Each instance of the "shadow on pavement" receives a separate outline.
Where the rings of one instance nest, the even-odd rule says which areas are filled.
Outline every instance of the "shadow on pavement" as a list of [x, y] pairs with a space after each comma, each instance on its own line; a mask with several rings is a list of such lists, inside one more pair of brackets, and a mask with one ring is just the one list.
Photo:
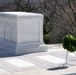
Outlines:
[[[0, 49], [0, 58], [13, 57], [25, 55], [30, 54], [34, 54], [34, 52], [29, 53], [19, 54], [18, 55], [14, 54], [2, 49]], [[35, 53], [39, 53], [41, 52], [37, 52]]]
[[69, 67], [67, 66], [63, 67], [56, 67], [47, 69], [47, 70], [52, 71], [63, 69], [67, 69]]
[[[21, 55], [17, 55], [9, 54], [11, 53], [2, 49], [0, 49], [0, 58], [4, 58], [9, 57], [21, 56]], [[21, 54], [23, 55], [25, 54]]]
[[76, 73], [71, 73], [69, 74], [61, 74], [64, 75], [76, 75]]

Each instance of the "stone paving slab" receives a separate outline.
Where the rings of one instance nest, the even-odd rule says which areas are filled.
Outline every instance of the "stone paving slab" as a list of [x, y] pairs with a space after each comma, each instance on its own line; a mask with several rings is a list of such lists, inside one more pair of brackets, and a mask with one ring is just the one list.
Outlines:
[[[54, 75], [65, 75], [71, 73], [72, 73], [72, 74], [76, 72], [76, 59], [75, 59], [73, 54], [69, 54], [69, 58], [68, 60], [69, 64], [69, 68], [59, 68], [59, 64], [60, 65], [64, 64], [64, 62], [60, 63], [62, 62], [57, 60], [58, 63], [52, 63], [57, 61], [54, 61], [57, 59], [53, 60], [53, 58], [48, 58], [50, 59], [46, 58], [47, 59], [50, 61], [45, 60], [45, 57], [44, 59], [38, 58], [36, 57], [41, 56], [39, 57], [44, 56], [50, 56], [64, 60], [65, 60], [66, 52], [62, 47], [61, 45], [52, 45], [53, 46], [49, 45], [48, 50], [48, 52], [44, 52], [34, 53], [28, 54], [17, 56], [13, 56], [9, 54], [9, 52], [2, 51], [3, 55], [4, 54], [6, 55], [4, 56], [0, 53], [1, 54], [0, 57], [0, 75], [51, 75], [49, 74]], [[30, 63], [30, 64], [34, 64], [36, 66], [31, 66], [27, 65]], [[17, 62], [17, 63], [13, 60], [18, 59]], [[24, 62], [29, 62], [25, 64]], [[55, 48], [53, 47], [55, 46]], [[9, 63], [8, 61], [9, 59]], [[11, 61], [12, 60], [14, 61]]]
[[32, 70], [23, 72], [14, 72], [10, 74], [1, 74], [4, 75], [76, 75], [76, 70], [75, 72], [76, 68], [76, 67], [69, 67], [68, 69], [64, 69], [52, 71], [51, 70], [49, 71], [45, 69], [36, 70]]

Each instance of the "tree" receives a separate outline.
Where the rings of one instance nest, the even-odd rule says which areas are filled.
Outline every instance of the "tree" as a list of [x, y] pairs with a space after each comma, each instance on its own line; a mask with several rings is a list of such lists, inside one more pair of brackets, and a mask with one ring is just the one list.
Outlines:
[[[62, 38], [65, 34], [70, 33], [76, 36], [76, 0], [13, 0], [13, 2], [11, 1], [10, 3], [9, 0], [7, 1], [9, 2], [4, 3], [1, 7], [0, 5], [0, 10], [2, 11], [6, 11], [10, 7], [14, 7], [14, 9], [10, 9], [11, 12], [11, 10], [20, 11], [34, 12], [38, 12], [44, 14], [45, 18], [44, 16], [44, 33], [46, 36], [46, 34], [50, 35], [50, 39], [51, 41], [49, 42], [53, 43], [57, 43], [61, 42]], [[4, 0], [6, 1], [8, 0]]]
[[[61, 43], [62, 39], [62, 38], [65, 34], [70, 33], [74, 35], [76, 35], [76, 4], [75, 6], [76, 2], [75, 0], [66, 0], [68, 1], [62, 0], [49, 0], [51, 1], [48, 0], [46, 1], [44, 2], [46, 2], [46, 6], [49, 7], [50, 10], [52, 10], [52, 14], [51, 12], [48, 16], [47, 13], [42, 13], [50, 20], [47, 20], [53, 23], [53, 31], [52, 29], [53, 33], [54, 34], [51, 34], [53, 38], [52, 39], [53, 41], [51, 42], [55, 41], [56, 44], [56, 40], [58, 43], [60, 41]], [[52, 16], [49, 15], [53, 14], [52, 15]]]
[[15, 3], [17, 7], [17, 10], [15, 11], [24, 11], [29, 12], [33, 12], [35, 8], [33, 1], [34, 0], [15, 0]]
[[10, 1], [11, 0], [0, 0], [0, 11], [12, 11], [16, 9], [16, 4], [15, 6], [14, 0]]

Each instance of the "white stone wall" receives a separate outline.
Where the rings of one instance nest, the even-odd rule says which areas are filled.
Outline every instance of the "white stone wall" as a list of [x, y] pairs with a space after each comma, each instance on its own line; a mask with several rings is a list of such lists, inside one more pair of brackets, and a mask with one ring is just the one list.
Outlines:
[[9, 51], [14, 54], [21, 54], [33, 52], [47, 51], [47, 48], [44, 44], [43, 39], [43, 15], [41, 14], [32, 13], [20, 12], [0, 12], [0, 48], [4, 49], [5, 50]]
[[7, 12], [0, 15], [4, 15], [1, 17], [1, 26], [3, 23], [3, 27], [1, 29], [1, 33], [0, 34], [2, 39], [3, 39], [16, 42], [16, 43], [31, 42], [40, 42], [41, 41], [42, 43], [43, 39], [43, 18], [41, 14], [32, 14], [28, 13], [16, 12]]

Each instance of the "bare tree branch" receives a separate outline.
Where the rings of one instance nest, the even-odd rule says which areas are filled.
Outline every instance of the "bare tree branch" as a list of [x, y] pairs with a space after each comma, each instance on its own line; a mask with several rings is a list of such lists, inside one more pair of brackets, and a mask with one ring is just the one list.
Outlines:
[[74, 24], [72, 25], [75, 25], [76, 28], [76, 24], [75, 23], [70, 16], [62, 6], [60, 3], [59, 4], [57, 0], [55, 0], [58, 5], [59, 5], [69, 18], [72, 23]]
[[[54, 12], [52, 12], [59, 16], [63, 18], [70, 26], [73, 32], [74, 32], [74, 30], [71, 23], [68, 23], [70, 22], [61, 15], [63, 14], [58, 14], [55, 10], [54, 8]], [[46, 2], [50, 9], [52, 9], [50, 5]], [[56, 6], [56, 2], [55, 5]], [[53, 15], [52, 13], [51, 15]], [[56, 8], [57, 7], [55, 7], [55, 8]]]
[[76, 21], [76, 13], [73, 7], [74, 6], [75, 8], [74, 1], [74, 0], [73, 1], [73, 5], [71, 1], [71, 0], [68, 1], [69, 6], [72, 11], [74, 16], [74, 20]]
[[73, 34], [74, 34], [74, 32], [69, 30], [70, 29], [64, 28], [66, 27], [61, 26], [53, 21], [50, 17], [45, 14], [41, 9], [36, 6], [38, 9], [39, 10], [40, 10], [42, 14], [44, 14], [47, 18], [48, 16], [48, 19], [52, 22], [54, 22], [52, 23], [59, 27], [66, 30], [67, 31]]

